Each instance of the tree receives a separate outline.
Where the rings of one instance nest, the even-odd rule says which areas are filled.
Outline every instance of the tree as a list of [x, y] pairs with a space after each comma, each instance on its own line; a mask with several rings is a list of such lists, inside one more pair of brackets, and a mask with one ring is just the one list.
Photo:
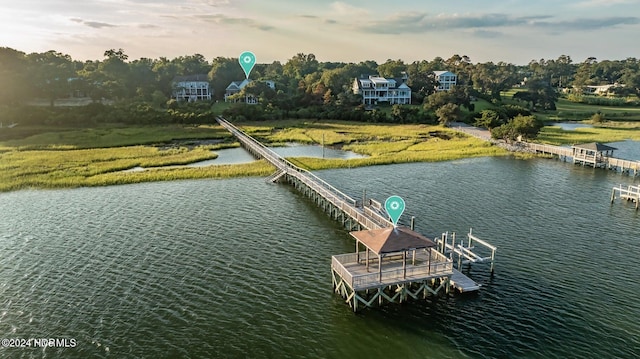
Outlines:
[[288, 61], [283, 67], [283, 75], [288, 77], [297, 79], [301, 79], [310, 74], [318, 71], [319, 65], [314, 54], [310, 54], [298, 53]]
[[407, 84], [412, 90], [412, 103], [423, 103], [426, 97], [427, 97], [434, 93], [436, 88], [437, 82], [432, 69], [427, 61], [417, 61], [407, 66], [408, 79]]
[[519, 81], [515, 65], [502, 62], [495, 64], [492, 61], [487, 63], [477, 64], [474, 68], [472, 78], [474, 86], [478, 87], [480, 91], [490, 96], [495, 99], [500, 100], [500, 92], [510, 88]]
[[556, 108], [555, 102], [558, 100], [558, 93], [545, 81], [537, 80], [527, 81], [527, 91], [518, 91], [513, 95], [513, 99], [521, 100], [530, 104], [530, 109], [534, 110], [538, 109], [547, 110], [555, 110]]
[[55, 99], [69, 96], [69, 80], [76, 75], [75, 68], [70, 56], [52, 50], [44, 53], [34, 53], [27, 56], [27, 58], [30, 63], [30, 69], [29, 71], [31, 83], [40, 94], [50, 100], [50, 105], [53, 106]]
[[209, 73], [209, 77], [212, 86], [214, 97], [218, 99], [223, 99], [227, 86], [233, 81], [240, 81], [244, 79], [245, 75], [236, 58], [217, 57], [213, 60], [213, 64], [210, 72]]
[[440, 124], [446, 125], [451, 122], [458, 120], [460, 116], [460, 110], [458, 105], [452, 103], [448, 103], [438, 108], [435, 112], [437, 117]]
[[420, 111], [417, 107], [395, 104], [391, 108], [391, 121], [397, 123], [412, 123], [419, 122]]
[[428, 110], [435, 110], [449, 103], [455, 103], [455, 97], [451, 92], [447, 91], [439, 91], [432, 94], [425, 98], [425, 102], [424, 107]]
[[533, 116], [526, 116], [518, 115], [507, 123], [495, 128], [491, 132], [493, 138], [502, 139], [509, 141], [514, 141], [520, 138], [524, 140], [535, 138], [543, 126], [544, 125]]
[[500, 116], [496, 111], [492, 110], [484, 110], [480, 112], [481, 118], [476, 118], [475, 126], [482, 127], [490, 130], [503, 124], [504, 122], [500, 117]]
[[10, 48], [0, 47], [0, 83], [3, 83], [0, 87], [0, 105], [5, 104], [13, 104], [18, 102], [27, 97], [30, 92], [27, 79], [27, 75], [29, 72], [27, 60], [25, 53]]
[[392, 78], [401, 77], [403, 73], [407, 71], [407, 67], [402, 60], [394, 60], [388, 59], [385, 63], [378, 66], [377, 71], [380, 76], [388, 78]]
[[131, 82], [129, 65], [125, 61], [129, 58], [122, 49], [116, 50], [111, 49], [104, 52], [106, 59], [98, 65], [98, 70], [102, 78], [101, 84], [97, 84], [104, 89], [106, 96], [112, 99], [121, 99], [127, 97], [133, 97], [136, 91], [131, 89], [134, 88]]

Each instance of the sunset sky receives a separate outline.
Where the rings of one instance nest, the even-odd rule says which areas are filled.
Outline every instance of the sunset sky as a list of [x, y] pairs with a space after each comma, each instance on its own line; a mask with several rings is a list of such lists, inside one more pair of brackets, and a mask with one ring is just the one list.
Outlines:
[[346, 0], [342, 1], [320, 0], [89, 0], [0, 0], [0, 47], [9, 47], [29, 53], [56, 50], [70, 55], [77, 60], [102, 59], [105, 50], [123, 48], [130, 59], [167, 57], [171, 58], [199, 53], [209, 60], [217, 56], [236, 57], [245, 50], [255, 52], [258, 62], [285, 61], [300, 52], [315, 54], [319, 61], [358, 62], [368, 60], [402, 59], [406, 62], [423, 59], [430, 60], [437, 56], [447, 58], [454, 54], [469, 56], [472, 62], [501, 61], [524, 65], [533, 59], [551, 59], [566, 54], [578, 63], [593, 55], [599, 60], [640, 57], [640, 0], [509, 0], [493, 1], [463, 0], [453, 1], [431, 0]]

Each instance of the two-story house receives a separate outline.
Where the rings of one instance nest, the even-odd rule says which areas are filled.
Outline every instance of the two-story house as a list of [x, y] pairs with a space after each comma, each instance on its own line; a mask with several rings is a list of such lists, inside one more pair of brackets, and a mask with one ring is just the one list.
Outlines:
[[436, 88], [437, 91], [447, 91], [451, 90], [451, 88], [457, 84], [457, 75], [448, 71], [434, 71], [435, 78], [438, 83], [438, 85]]
[[[246, 79], [242, 81], [234, 81], [229, 84], [226, 88], [224, 98], [225, 102], [244, 102], [248, 104], [256, 104], [259, 102], [257, 97], [252, 94], [245, 94], [244, 98], [238, 98], [230, 97], [240, 92], [244, 87], [248, 85], [251, 81], [250, 79]], [[273, 90], [275, 90], [275, 81], [266, 80], [262, 82], [264, 82], [267, 86]]]
[[397, 78], [386, 78], [375, 75], [371, 75], [367, 77], [355, 78], [352, 89], [354, 94], [362, 95], [362, 103], [366, 105], [374, 105], [382, 102], [386, 102], [390, 104], [411, 104], [411, 89], [406, 83], [407, 77]]
[[207, 74], [195, 74], [197, 75], [178, 76], [173, 79], [173, 98], [179, 101], [184, 100], [191, 102], [202, 100], [211, 100], [212, 94]]

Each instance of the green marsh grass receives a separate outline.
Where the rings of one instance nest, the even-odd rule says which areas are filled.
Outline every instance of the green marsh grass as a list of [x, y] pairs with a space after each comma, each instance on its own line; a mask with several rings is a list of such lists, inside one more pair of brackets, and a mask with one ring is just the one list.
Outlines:
[[[313, 143], [319, 143], [324, 133], [325, 144], [370, 156], [365, 158], [349, 159], [326, 159], [303, 157], [288, 158], [292, 163], [309, 170], [333, 168], [346, 168], [397, 163], [444, 161], [470, 157], [506, 155], [510, 152], [478, 139], [472, 138], [441, 126], [413, 125], [365, 124], [360, 123], [300, 121], [285, 131], [281, 131], [270, 123], [259, 124], [253, 123], [248, 126], [253, 133], [260, 133], [263, 140], [276, 143], [291, 142], [300, 142], [298, 138], [313, 138]], [[240, 124], [243, 129], [246, 125]]]
[[612, 126], [605, 124], [608, 127], [579, 128], [569, 131], [563, 130], [558, 126], [547, 126], [543, 127], [538, 136], [535, 142], [557, 145], [586, 143], [593, 142], [599, 142], [603, 143], [623, 141], [628, 139], [638, 141], [640, 141], [640, 123], [616, 123]]
[[165, 143], [175, 140], [200, 139], [230, 139], [231, 135], [221, 127], [217, 125], [187, 126], [172, 125], [167, 126], [103, 127], [74, 130], [57, 130], [53, 127], [50, 132], [40, 133], [23, 138], [7, 140], [0, 142], [0, 147], [9, 147], [23, 149], [71, 149], [117, 147], [139, 145]]
[[[122, 127], [87, 129], [76, 131], [55, 131], [13, 140], [0, 142], [0, 192], [30, 188], [58, 188], [126, 184], [151, 181], [248, 176], [265, 176], [273, 172], [274, 168], [263, 160], [247, 164], [210, 166], [194, 168], [184, 167], [170, 167], [215, 158], [214, 150], [239, 146], [228, 133], [218, 125], [192, 127], [174, 126]], [[467, 157], [507, 155], [507, 151], [444, 127], [415, 124], [407, 125], [373, 124], [303, 120], [288, 120], [276, 122], [238, 123], [241, 128], [262, 141], [269, 143], [301, 142], [306, 143], [321, 143], [324, 135], [324, 144], [364, 154], [370, 157], [346, 160], [338, 159], [292, 158], [292, 162], [306, 169], [343, 168], [397, 163], [452, 160]], [[198, 144], [197, 139], [221, 139], [223, 143], [184, 147], [184, 140], [194, 140], [192, 144]], [[183, 147], [159, 146], [180, 139]], [[135, 167], [145, 167], [144, 171], [122, 172]]]

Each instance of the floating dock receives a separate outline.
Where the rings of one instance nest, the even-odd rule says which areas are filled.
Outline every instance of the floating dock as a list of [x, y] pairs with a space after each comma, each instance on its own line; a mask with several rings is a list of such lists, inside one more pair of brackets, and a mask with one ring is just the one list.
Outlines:
[[[276, 167], [276, 171], [265, 180], [269, 182], [286, 182], [311, 199], [329, 215], [348, 229], [356, 241], [355, 253], [335, 255], [330, 258], [334, 291], [342, 296], [355, 312], [361, 307], [370, 307], [388, 302], [405, 302], [410, 298], [417, 299], [449, 291], [452, 286], [460, 292], [477, 291], [481, 286], [453, 267], [455, 254], [464, 259], [464, 263], [484, 262], [484, 258], [474, 252], [471, 246], [472, 240], [482, 244], [491, 245], [470, 234], [467, 247], [461, 243], [455, 248], [455, 241], [448, 245], [446, 240], [433, 240], [413, 231], [413, 217], [411, 228], [393, 226], [392, 222], [381, 213], [382, 204], [372, 199], [356, 200], [310, 172], [296, 166], [274, 152], [221, 117], [217, 117], [218, 123], [232, 133], [246, 150], [258, 158], [262, 158]], [[491, 270], [493, 273], [493, 259], [496, 247], [490, 247], [494, 249], [491, 258]], [[437, 248], [442, 241], [442, 249]], [[458, 262], [458, 270], [462, 263]]]

